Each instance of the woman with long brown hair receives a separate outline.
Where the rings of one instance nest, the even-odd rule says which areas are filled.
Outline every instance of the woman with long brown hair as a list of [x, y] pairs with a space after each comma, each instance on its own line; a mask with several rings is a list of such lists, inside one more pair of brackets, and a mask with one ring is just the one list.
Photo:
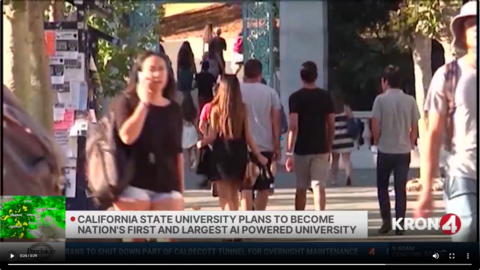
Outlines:
[[212, 157], [216, 167], [216, 173], [218, 177], [217, 184], [220, 202], [223, 210], [230, 211], [236, 211], [239, 207], [239, 192], [245, 176], [249, 152], [248, 147], [260, 163], [265, 165], [268, 161], [260, 152], [249, 131], [248, 122], [247, 111], [242, 99], [239, 82], [235, 75], [224, 75], [221, 81], [215, 97], [211, 103], [210, 116], [210, 125], [207, 136], [196, 145], [200, 148], [212, 143]]
[[[169, 75], [168, 59], [166, 55], [148, 51], [140, 56], [134, 64], [127, 89], [115, 99], [112, 109], [121, 145], [134, 161], [135, 169], [133, 180], [114, 204], [116, 211], [131, 211], [136, 210], [143, 211], [152, 210], [179, 211], [184, 209], [183, 192], [184, 188], [182, 136], [182, 130], [183, 126], [180, 106], [173, 100], [176, 88], [173, 76]], [[145, 241], [145, 239], [134, 239], [134, 241]]]

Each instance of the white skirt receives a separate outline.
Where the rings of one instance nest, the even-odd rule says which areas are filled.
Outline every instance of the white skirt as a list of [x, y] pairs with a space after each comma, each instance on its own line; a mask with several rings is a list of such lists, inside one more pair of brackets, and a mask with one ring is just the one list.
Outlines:
[[198, 140], [198, 133], [196, 127], [193, 125], [184, 125], [183, 129], [182, 146], [183, 149], [188, 149], [196, 145], [196, 144]]

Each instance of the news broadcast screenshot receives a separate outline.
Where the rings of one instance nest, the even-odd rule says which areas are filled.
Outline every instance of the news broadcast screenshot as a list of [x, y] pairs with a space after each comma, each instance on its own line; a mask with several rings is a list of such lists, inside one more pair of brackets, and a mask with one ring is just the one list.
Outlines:
[[477, 47], [478, 1], [461, 0], [441, 1], [392, 0], [324, 1], [110, 1], [63, 0], [45, 1], [3, 0], [3, 90], [2, 173], [0, 189], [0, 262], [8, 268], [91, 266], [117, 267], [148, 266], [335, 266], [462, 267], [479, 269], [477, 124], [478, 106]]

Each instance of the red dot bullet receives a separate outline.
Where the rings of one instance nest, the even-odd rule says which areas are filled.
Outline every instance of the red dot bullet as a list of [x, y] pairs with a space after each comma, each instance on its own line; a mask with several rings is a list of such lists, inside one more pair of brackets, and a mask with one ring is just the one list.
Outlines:
[[72, 223], [73, 222], [76, 220], [75, 217], [72, 216], [71, 219]]

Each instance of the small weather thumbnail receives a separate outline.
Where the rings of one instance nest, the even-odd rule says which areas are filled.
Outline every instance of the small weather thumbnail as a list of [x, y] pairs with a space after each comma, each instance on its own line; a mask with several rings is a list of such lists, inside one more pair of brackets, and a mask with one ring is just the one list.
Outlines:
[[66, 209], [64, 196], [0, 196], [0, 223], [1, 233], [0, 238], [5, 239], [40, 239], [44, 240], [53, 239], [65, 239], [65, 213]]

